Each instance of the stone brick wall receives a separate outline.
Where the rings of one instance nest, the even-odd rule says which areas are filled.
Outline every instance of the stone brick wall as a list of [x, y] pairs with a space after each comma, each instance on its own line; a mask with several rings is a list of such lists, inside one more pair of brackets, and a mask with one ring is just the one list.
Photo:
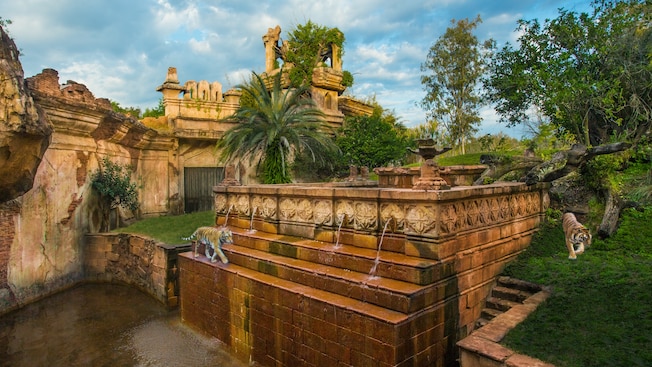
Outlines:
[[106, 233], [89, 235], [85, 237], [83, 265], [84, 281], [119, 282], [131, 285], [151, 295], [171, 308], [177, 306], [179, 293], [177, 257], [178, 253], [190, 250], [190, 245], [167, 245], [151, 239], [127, 234], [113, 234]]

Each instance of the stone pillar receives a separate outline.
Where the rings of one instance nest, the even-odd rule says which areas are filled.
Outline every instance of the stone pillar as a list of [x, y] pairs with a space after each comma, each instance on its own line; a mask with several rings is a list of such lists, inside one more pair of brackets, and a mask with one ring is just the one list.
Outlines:
[[262, 37], [265, 48], [265, 69], [268, 74], [274, 69], [274, 63], [276, 59], [276, 49], [278, 46], [278, 42], [280, 38], [281, 29], [279, 25], [274, 28], [268, 28], [268, 32]]

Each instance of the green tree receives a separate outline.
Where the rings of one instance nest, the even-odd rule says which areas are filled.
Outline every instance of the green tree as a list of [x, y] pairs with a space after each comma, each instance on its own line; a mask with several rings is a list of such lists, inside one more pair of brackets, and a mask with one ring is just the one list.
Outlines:
[[451, 22], [454, 26], [447, 28], [445, 34], [438, 39], [429, 50], [426, 61], [421, 65], [421, 71], [425, 73], [420, 79], [427, 93], [421, 103], [422, 107], [427, 111], [430, 119], [440, 121], [447, 131], [452, 143], [460, 144], [462, 154], [464, 154], [466, 140], [473, 136], [481, 119], [479, 115], [479, 108], [482, 103], [477, 87], [484, 71], [489, 52], [493, 47], [493, 40], [488, 40], [481, 45], [472, 32], [481, 21], [479, 14], [473, 22], [467, 19]]
[[150, 109], [151, 108], [146, 108], [142, 115], [143, 119], [145, 117], [160, 117], [165, 115], [165, 107], [163, 102], [163, 98], [160, 98], [157, 107]]
[[407, 129], [399, 122], [393, 114], [377, 106], [371, 116], [358, 116], [346, 117], [343, 125], [338, 132], [336, 142], [341, 151], [346, 164], [352, 164], [372, 168], [384, 166], [390, 163], [401, 164], [407, 153], [406, 148], [411, 145]]
[[489, 76], [484, 82], [489, 100], [494, 103], [502, 121], [514, 126], [528, 120], [529, 111], [534, 107], [541, 111], [559, 131], [573, 134], [577, 141], [587, 146], [605, 144], [612, 139], [636, 142], [649, 131], [652, 114], [652, 3], [645, 0], [612, 1], [598, 0], [592, 3], [592, 14], [560, 10], [557, 18], [540, 24], [536, 19], [528, 21], [520, 20], [518, 29], [521, 35], [518, 40], [518, 49], [508, 44], [493, 56], [489, 69]]
[[257, 160], [256, 166], [263, 183], [291, 183], [291, 174], [288, 168], [293, 158], [298, 154], [308, 154], [314, 161], [324, 158], [324, 153], [337, 149], [329, 135], [329, 125], [325, 122], [323, 113], [307, 93], [309, 87], [303, 86], [284, 91], [281, 85], [282, 72], [267, 79], [271, 87], [268, 91], [266, 80], [254, 72], [249, 83], [237, 86], [249, 102], [240, 106], [227, 120], [239, 122], [236, 126], [228, 130], [217, 143], [221, 159], [227, 162], [235, 158], [240, 159], [249, 158], [250, 162]]
[[103, 217], [102, 222], [102, 227], [106, 230], [110, 229], [109, 224], [110, 211], [120, 206], [121, 207], [134, 211], [139, 208], [138, 193], [138, 187], [131, 179], [132, 174], [131, 167], [112, 162], [108, 157], [104, 157], [99, 169], [93, 173], [91, 179], [92, 187], [97, 191], [100, 196], [100, 205]]
[[[334, 56], [331, 54], [332, 46], [336, 44], [340, 59], [344, 53], [343, 45], [345, 41], [344, 34], [337, 28], [331, 28], [317, 25], [309, 20], [305, 25], [299, 25], [289, 33], [288, 46], [284, 56], [286, 62], [293, 66], [289, 70], [289, 76], [292, 86], [297, 87], [302, 85], [306, 85], [311, 83], [314, 68], [324, 65], [325, 60]], [[351, 86], [353, 83], [353, 77], [351, 73], [347, 71], [343, 71], [343, 79], [342, 83], [346, 86]]]
[[122, 113], [122, 114], [130, 116], [136, 119], [140, 118], [141, 114], [141, 112], [140, 108], [134, 107], [122, 107], [118, 102], [112, 101], [111, 102], [112, 110], [115, 112]]

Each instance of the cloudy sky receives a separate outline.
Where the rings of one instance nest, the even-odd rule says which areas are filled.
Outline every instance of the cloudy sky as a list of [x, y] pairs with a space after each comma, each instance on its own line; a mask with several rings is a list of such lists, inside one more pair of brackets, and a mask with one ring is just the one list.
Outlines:
[[[53, 68], [59, 72], [61, 84], [70, 79], [85, 84], [96, 97], [108, 98], [125, 106], [151, 108], [156, 106], [161, 96], [155, 89], [164, 81], [169, 66], [177, 67], [180, 81], [195, 80], [219, 81], [227, 89], [243, 81], [252, 71], [263, 72], [265, 64], [262, 37], [268, 29], [280, 25], [282, 29], [281, 39], [287, 38], [287, 32], [309, 20], [319, 25], [340, 29], [345, 36], [343, 67], [354, 75], [354, 85], [346, 93], [361, 98], [375, 96], [382, 106], [393, 111], [409, 127], [425, 122], [425, 113], [417, 104], [426, 95], [420, 82], [420, 66], [425, 60], [429, 48], [445, 31], [452, 19], [474, 18], [479, 14], [484, 21], [475, 32], [480, 41], [493, 37], [500, 46], [516, 40], [517, 19], [536, 19], [557, 18], [559, 8], [577, 11], [587, 11], [590, 0], [322, 0], [318, 1], [294, 0], [260, 1], [244, 0], [21, 0], [0, 2], [0, 17], [13, 23], [7, 27], [22, 53], [21, 60], [26, 77], [40, 73], [43, 68]], [[524, 133], [498, 125], [492, 108], [481, 111], [484, 118], [481, 133], [505, 133], [520, 138]]]

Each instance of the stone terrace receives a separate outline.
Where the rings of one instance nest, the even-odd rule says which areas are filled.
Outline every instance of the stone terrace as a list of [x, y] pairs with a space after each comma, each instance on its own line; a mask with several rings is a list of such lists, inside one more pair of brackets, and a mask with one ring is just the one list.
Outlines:
[[474, 187], [458, 187], [444, 191], [420, 191], [396, 189], [289, 186], [219, 186], [214, 188], [217, 226], [226, 225], [234, 232], [234, 244], [223, 246], [230, 264], [211, 263], [203, 255], [196, 259], [189, 253], [181, 255], [179, 262], [181, 273], [181, 316], [185, 322], [221, 340], [243, 359], [267, 366], [321, 366], [330, 365], [381, 366], [454, 366], [458, 357], [455, 343], [471, 332], [484, 307], [485, 300], [503, 266], [527, 246], [548, 204], [545, 186], [526, 187], [523, 183]]

